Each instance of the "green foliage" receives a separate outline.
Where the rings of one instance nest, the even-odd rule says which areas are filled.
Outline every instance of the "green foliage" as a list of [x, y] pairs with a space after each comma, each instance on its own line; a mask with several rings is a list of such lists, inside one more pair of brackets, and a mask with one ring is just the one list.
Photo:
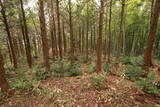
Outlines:
[[142, 66], [144, 63], [143, 57], [139, 56], [140, 57], [121, 57], [120, 62], [121, 60], [122, 64], [128, 64], [138, 66]]
[[97, 89], [97, 90], [104, 89], [106, 86], [105, 82], [106, 84], [106, 80], [104, 76], [105, 75], [103, 75], [98, 74], [90, 78], [91, 82], [91, 87]]
[[89, 67], [89, 73], [93, 73], [96, 72], [96, 64], [90, 64]]
[[135, 57], [131, 58], [131, 64], [137, 66], [143, 66], [144, 65], [144, 61], [143, 57], [139, 56], [140, 57]]
[[105, 72], [110, 74], [112, 71], [110, 69], [111, 66], [113, 66], [113, 63], [110, 63], [106, 62], [103, 67], [103, 69]]
[[57, 61], [54, 63], [53, 71], [57, 76], [64, 77], [69, 77], [81, 75], [82, 73], [80, 69], [81, 64], [76, 62], [74, 63], [70, 63], [69, 61], [65, 60], [59, 61], [61, 60]]
[[17, 79], [13, 82], [10, 84], [12, 88], [17, 89], [31, 90], [33, 87], [32, 83], [26, 79], [24, 78], [20, 78], [22, 79]]
[[44, 69], [39, 69], [37, 70], [35, 75], [37, 80], [43, 80], [49, 77], [50, 77], [50, 75], [49, 71], [47, 71]]
[[130, 57], [126, 57], [128, 56], [124, 57], [121, 57], [120, 60], [122, 64], [130, 64]]
[[154, 79], [155, 81], [158, 76], [154, 73], [152, 72], [148, 74], [147, 78], [141, 78], [141, 79], [137, 81], [137, 85], [145, 92], [151, 94], [160, 94], [160, 89], [158, 89], [158, 88], [154, 82]]
[[125, 69], [124, 73], [127, 78], [131, 80], [136, 80], [143, 76], [144, 74], [144, 73], [141, 67], [139, 67], [132, 65], [127, 65]]

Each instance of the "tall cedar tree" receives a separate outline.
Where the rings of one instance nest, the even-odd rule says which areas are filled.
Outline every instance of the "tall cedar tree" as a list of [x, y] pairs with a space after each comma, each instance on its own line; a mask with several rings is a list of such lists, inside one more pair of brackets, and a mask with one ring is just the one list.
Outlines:
[[43, 0], [39, 0], [39, 18], [40, 22], [41, 34], [42, 39], [43, 53], [44, 63], [47, 71], [50, 71], [49, 54], [49, 51], [48, 42], [46, 28], [45, 18], [44, 11], [44, 1]]
[[2, 54], [0, 49], [0, 87], [2, 91], [3, 92], [7, 92], [9, 88], [9, 85], [6, 79], [5, 75], [5, 71], [4, 66]]
[[87, 20], [86, 18], [87, 22], [86, 35], [86, 61], [88, 61], [88, 50], [89, 46], [88, 45], [89, 33], [89, 9], [88, 5], [89, 6], [87, 1], [87, 18], [86, 16]]
[[122, 48], [122, 43], [124, 28], [123, 30], [124, 24], [124, 13], [125, 9], [124, 11], [125, 7], [125, 0], [122, 0], [121, 4], [122, 2], [121, 6], [122, 4], [121, 13], [120, 26], [120, 32], [118, 36], [117, 48], [116, 61], [119, 62], [120, 55]]
[[100, 1], [101, 5], [99, 13], [99, 36], [97, 42], [97, 63], [96, 68], [97, 72], [101, 72], [102, 70], [102, 39], [103, 29], [103, 25], [104, 11], [104, 0], [102, 0]]
[[24, 9], [23, 2], [24, 1], [20, 0], [20, 3], [22, 15], [22, 34], [23, 32], [24, 41], [26, 52], [27, 59], [28, 65], [31, 69], [32, 66], [32, 60], [31, 49], [30, 42], [29, 38], [27, 25], [26, 20], [25, 12]]
[[51, 32], [51, 37], [52, 51], [52, 57], [55, 58], [56, 57], [58, 52], [56, 51], [58, 51], [57, 46], [57, 39], [56, 32], [57, 28], [56, 30], [55, 18], [54, 11], [53, 0], [51, 0], [51, 18], [52, 16], [51, 24], [51, 28], [52, 28], [50, 32]]
[[153, 66], [152, 60], [152, 56], [153, 46], [155, 40], [157, 29], [158, 22], [160, 11], [160, 1], [158, 0], [156, 0], [155, 3], [154, 7], [153, 8], [151, 20], [151, 24], [150, 28], [149, 37], [147, 43], [147, 47], [145, 51], [144, 58], [144, 65], [145, 67], [149, 67]]
[[64, 56], [67, 52], [67, 44], [65, 31], [64, 21], [63, 24], [63, 40], [64, 52]]
[[3, 4], [1, 0], [0, 0], [1, 12], [3, 19], [3, 23], [4, 23], [7, 34], [8, 35], [9, 45], [11, 49], [11, 52], [13, 60], [14, 68], [17, 68], [17, 59], [14, 46], [12, 39], [13, 41], [11, 34], [9, 27], [9, 26], [6, 14], [4, 5]]
[[56, 8], [57, 14], [57, 24], [58, 30], [57, 28], [58, 32], [58, 41], [59, 51], [59, 55], [62, 60], [63, 55], [62, 50], [62, 42], [61, 33], [60, 20], [59, 6], [59, 0], [56, 0], [56, 4], [57, 10]]
[[108, 49], [108, 62], [110, 62], [111, 58], [110, 60], [111, 54], [111, 49], [112, 45], [111, 47], [112, 43], [112, 0], [110, 0], [110, 7], [109, 20], [109, 36]]
[[73, 62], [74, 50], [74, 44], [73, 31], [72, 21], [72, 17], [71, 4], [71, 0], [68, 1], [69, 9], [69, 20], [70, 34], [70, 39], [71, 51], [71, 55], [70, 53], [71, 57], [70, 55], [71, 59], [71, 62]]

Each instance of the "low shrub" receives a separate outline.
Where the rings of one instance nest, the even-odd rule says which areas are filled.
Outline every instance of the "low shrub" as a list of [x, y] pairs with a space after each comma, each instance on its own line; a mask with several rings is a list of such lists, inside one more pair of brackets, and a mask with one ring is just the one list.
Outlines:
[[99, 74], [97, 75], [96, 75], [90, 78], [91, 82], [91, 88], [94, 88], [98, 90], [104, 89], [106, 86], [106, 80], [104, 76]]
[[132, 65], [127, 65], [124, 70], [125, 70], [124, 73], [124, 74], [128, 79], [132, 80], [136, 80], [145, 75], [144, 74], [144, 73], [141, 67], [139, 67]]
[[123, 64], [130, 64], [131, 62], [130, 61], [130, 57], [129, 57], [125, 56], [127, 57], [122, 57], [120, 58], [120, 62]]
[[160, 95], [160, 90], [157, 86], [157, 84], [155, 84], [155, 81], [158, 77], [159, 76], [154, 73], [152, 72], [148, 74], [147, 78], [141, 78], [141, 79], [137, 81], [137, 84], [139, 87], [140, 88], [145, 92], [151, 94], [155, 94], [156, 96], [156, 94]]
[[45, 71], [47, 70], [40, 68], [42, 69], [39, 69], [37, 70], [35, 75], [37, 80], [43, 80], [49, 77], [50, 77], [50, 75], [49, 71]]
[[90, 64], [89, 67], [89, 73], [93, 73], [96, 72], [96, 64]]
[[131, 59], [131, 64], [137, 66], [143, 66], [144, 64], [144, 58], [141, 56], [137, 57], [131, 57], [130, 61]]
[[82, 73], [80, 69], [81, 64], [76, 62], [74, 63], [70, 63], [69, 61], [63, 60], [62, 61], [58, 61], [54, 63], [53, 71], [55, 74], [56, 75], [62, 77], [69, 77], [81, 75]]
[[34, 87], [33, 86], [31, 82], [26, 79], [20, 78], [22, 79], [17, 79], [14, 81], [10, 83], [12, 84], [10, 84], [12, 88], [17, 89], [30, 90]]
[[126, 64], [129, 65], [127, 64], [132, 65], [139, 66], [143, 66], [144, 62], [143, 57], [141, 56], [137, 56], [139, 57], [121, 57], [120, 62], [121, 60], [122, 64]]
[[113, 66], [113, 63], [109, 63], [107, 62], [103, 65], [103, 69], [105, 72], [110, 74], [112, 72], [110, 68]]

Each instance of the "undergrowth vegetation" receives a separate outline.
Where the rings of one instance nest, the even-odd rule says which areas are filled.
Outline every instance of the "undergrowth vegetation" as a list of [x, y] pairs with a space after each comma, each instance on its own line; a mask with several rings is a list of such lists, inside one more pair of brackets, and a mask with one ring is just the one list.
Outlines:
[[90, 78], [91, 84], [91, 88], [96, 88], [94, 89], [100, 90], [106, 88], [107, 83], [106, 80], [105, 76], [101, 74], [96, 74]]
[[[129, 97], [126, 93], [120, 92], [119, 92], [114, 88], [110, 89], [107, 80], [108, 76], [112, 76], [114, 66], [117, 64], [113, 63], [104, 62], [103, 67], [103, 71], [105, 72], [97, 73], [96, 72], [96, 64], [94, 63], [84, 62], [80, 60], [81, 56], [77, 55], [74, 60], [76, 60], [72, 63], [71, 64], [69, 57], [66, 57], [61, 60], [56, 59], [52, 62], [51, 71], [49, 72], [42, 68], [44, 66], [42, 65], [38, 65], [31, 69], [14, 69], [10, 66], [6, 67], [7, 75], [8, 80], [10, 81], [9, 83], [11, 88], [15, 90], [16, 95], [22, 95], [19, 93], [25, 92], [29, 92], [31, 96], [35, 96], [37, 97], [39, 96], [48, 99], [48, 101], [52, 102], [53, 106], [57, 104], [63, 105], [68, 104], [70, 105], [72, 102], [72, 100], [65, 97], [66, 93], [62, 90], [58, 88], [52, 88], [51, 89], [50, 84], [42, 86], [40, 85], [42, 81], [47, 81], [47, 78], [68, 77], [73, 77], [77, 76], [77, 80], [85, 77], [86, 75], [87, 79], [81, 80], [81, 82], [79, 82], [81, 87], [83, 87], [82, 91], [91, 90], [97, 90], [98, 92], [103, 91], [105, 91], [99, 97], [109, 103], [112, 102], [112, 105], [118, 105]], [[121, 76], [125, 77], [115, 82], [119, 88], [122, 84], [124, 90], [131, 90], [132, 88], [132, 84], [131, 86], [130, 81], [135, 82], [138, 88], [142, 90], [144, 92], [151, 95], [160, 96], [160, 76], [150, 70], [146, 78], [145, 75], [145, 71], [142, 69], [143, 61], [140, 57], [133, 57], [128, 58], [123, 58], [120, 60], [124, 63], [121, 65], [121, 69], [117, 69], [120, 70], [116, 72], [115, 77]], [[66, 83], [70, 87], [75, 87], [71, 85], [72, 81], [73, 80], [64, 80], [65, 85]], [[83, 73], [83, 70], [85, 70], [88, 73]], [[3, 96], [2, 92], [1, 94], [0, 92], [0, 97]], [[82, 70], [84, 63], [85, 65], [84, 69], [83, 68]]]
[[59, 60], [55, 62], [53, 66], [53, 69], [54, 75], [62, 77], [69, 77], [81, 75], [82, 73], [80, 69], [81, 68], [81, 64], [77, 62], [72, 63], [66, 60]]
[[159, 79], [160, 77], [159, 76], [152, 72], [150, 72], [147, 77], [148, 78], [142, 78], [139, 80], [137, 80], [137, 84], [143, 91], [147, 93], [156, 95], [160, 95], [160, 90], [158, 82], [159, 83], [158, 77]]

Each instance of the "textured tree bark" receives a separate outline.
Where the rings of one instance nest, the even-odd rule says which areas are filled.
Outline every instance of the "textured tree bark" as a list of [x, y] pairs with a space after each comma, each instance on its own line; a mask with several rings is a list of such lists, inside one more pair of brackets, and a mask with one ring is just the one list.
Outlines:
[[120, 55], [122, 48], [122, 43], [123, 45], [122, 41], [123, 37], [124, 32], [123, 34], [124, 30], [123, 27], [124, 29], [124, 15], [125, 9], [124, 11], [125, 7], [125, 0], [122, 0], [122, 4], [121, 13], [120, 28], [120, 32], [118, 37], [117, 48], [116, 58], [116, 62], [119, 62]]
[[107, 53], [107, 37], [108, 33], [107, 35], [108, 31], [107, 33], [108, 29], [108, 7], [106, 5], [106, 12], [105, 25], [105, 36], [104, 40], [105, 38], [104, 43], [104, 58], [106, 61]]
[[66, 55], [67, 51], [67, 43], [66, 39], [65, 30], [64, 21], [63, 23], [63, 39], [64, 51], [64, 55]]
[[57, 28], [58, 32], [58, 41], [59, 51], [59, 55], [61, 59], [63, 58], [62, 47], [62, 41], [61, 32], [60, 23], [60, 19], [59, 6], [59, 0], [56, 0], [56, 6], [57, 10], [56, 8], [57, 14], [57, 24], [58, 30]]
[[79, 51], [81, 54], [81, 37], [82, 39], [81, 35], [82, 37], [81, 32], [81, 27], [79, 27]]
[[85, 41], [84, 32], [84, 28], [82, 28], [82, 54], [84, 54]]
[[7, 33], [10, 46], [12, 55], [14, 68], [17, 68], [17, 59], [14, 47], [12, 39], [11, 34], [9, 27], [9, 26], [6, 14], [5, 9], [1, 0], [0, 0], [1, 12], [3, 19], [3, 23], [5, 24], [5, 28]]
[[73, 62], [74, 52], [74, 44], [73, 31], [72, 18], [71, 4], [71, 0], [69, 0], [68, 4], [69, 6], [69, 20], [70, 34], [70, 41], [71, 51], [70, 52], [71, 62]]
[[51, 0], [51, 14], [52, 18], [51, 23], [51, 29], [52, 27], [51, 32], [51, 37], [52, 51], [52, 57], [55, 58], [59, 55], [56, 54], [58, 54], [58, 50], [57, 46], [58, 48], [57, 41], [56, 29], [57, 30], [56, 28], [55, 19], [54, 11], [53, 0]]
[[20, 3], [22, 15], [22, 25], [21, 25], [23, 30], [22, 30], [24, 37], [25, 46], [27, 59], [28, 65], [31, 69], [32, 67], [32, 60], [31, 49], [30, 42], [28, 34], [28, 30], [26, 20], [26, 18], [23, 5], [23, 1], [21, 0], [20, 1]]
[[4, 91], [4, 93], [8, 92], [9, 86], [9, 85], [7, 81], [5, 75], [5, 71], [4, 66], [3, 59], [1, 51], [1, 48], [0, 51], [0, 87], [3, 93]]
[[101, 72], [102, 70], [102, 41], [103, 27], [103, 21], [104, 15], [103, 17], [104, 13], [104, 0], [102, 0], [100, 1], [101, 5], [99, 13], [99, 36], [97, 42], [97, 61], [96, 68], [97, 72]]
[[111, 58], [110, 60], [111, 56], [111, 49], [112, 45], [111, 47], [112, 43], [112, 0], [110, 2], [110, 8], [109, 21], [109, 36], [108, 49], [108, 62], [110, 62]]
[[154, 10], [153, 8], [153, 13], [151, 19], [151, 23], [149, 35], [148, 42], [147, 40], [147, 45], [144, 56], [144, 67], [149, 67], [153, 66], [152, 59], [153, 44], [154, 44], [156, 34], [157, 30], [158, 21], [160, 12], [160, 1], [158, 0], [156, 0], [155, 3]]
[[88, 51], [89, 45], [88, 47], [89, 42], [88, 44], [89, 34], [89, 12], [88, 7], [89, 9], [88, 5], [88, 1], [87, 3], [87, 20], [86, 18], [87, 22], [86, 35], [86, 61], [88, 61], [88, 53], [89, 55]]
[[44, 12], [44, 4], [43, 0], [39, 0], [39, 18], [40, 22], [41, 34], [42, 39], [43, 53], [44, 63], [47, 71], [50, 71], [49, 54], [48, 40], [47, 37], [46, 26]]
[[9, 56], [11, 64], [13, 63], [12, 57], [11, 50], [9, 43], [8, 38], [7, 38], [6, 42], [7, 40], [7, 45]]

